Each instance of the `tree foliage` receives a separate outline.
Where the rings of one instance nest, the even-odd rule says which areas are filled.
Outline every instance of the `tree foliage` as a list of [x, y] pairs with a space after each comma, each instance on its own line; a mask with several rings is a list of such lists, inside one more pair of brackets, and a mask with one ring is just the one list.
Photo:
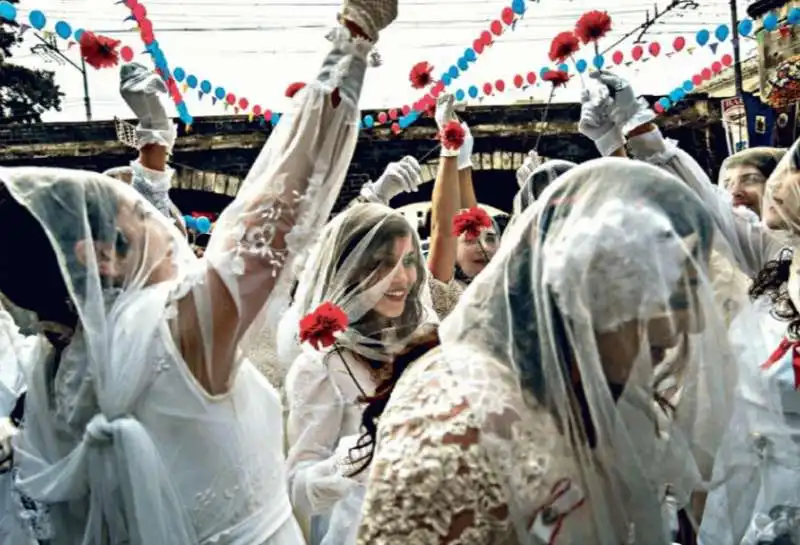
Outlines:
[[[53, 109], [60, 111], [61, 101], [63, 95], [54, 79], [54, 72], [29, 69], [9, 62], [12, 50], [22, 42], [17, 24], [3, 21], [0, 25], [0, 124], [41, 122], [41, 114], [45, 111]], [[17, 4], [20, 0], [9, 0], [13, 4]]]

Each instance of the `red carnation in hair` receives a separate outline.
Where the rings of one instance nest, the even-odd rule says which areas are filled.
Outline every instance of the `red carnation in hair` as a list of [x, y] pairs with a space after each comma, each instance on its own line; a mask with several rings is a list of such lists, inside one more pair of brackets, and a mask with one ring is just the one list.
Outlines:
[[454, 150], [460, 149], [465, 140], [466, 132], [460, 122], [456, 121], [450, 121], [445, 126], [441, 134], [441, 142], [443, 147], [447, 149]]
[[457, 237], [463, 234], [466, 240], [470, 241], [478, 239], [482, 231], [492, 227], [492, 220], [486, 211], [479, 207], [473, 207], [462, 211], [453, 218], [453, 235]]
[[116, 66], [119, 60], [119, 54], [116, 49], [121, 42], [105, 36], [95, 34], [85, 30], [80, 37], [80, 51], [82, 56], [88, 64], [97, 69], [99, 69]]
[[566, 31], [560, 33], [552, 40], [550, 48], [549, 57], [552, 61], [562, 63], [567, 59], [573, 56], [579, 50], [579, 41], [573, 32]]
[[551, 83], [554, 87], [565, 86], [568, 81], [569, 81], [570, 77], [566, 72], [559, 70], [548, 70], [542, 77], [543, 80]]
[[307, 85], [301, 82], [296, 82], [289, 85], [286, 89], [285, 94], [287, 98], [292, 98], [302, 89]]
[[308, 342], [317, 350], [330, 347], [336, 342], [336, 334], [342, 332], [346, 331], [349, 321], [347, 315], [343, 312], [341, 308], [329, 302], [324, 302], [315, 310], [301, 319], [299, 323], [299, 338], [301, 343]]
[[414, 65], [411, 70], [409, 75], [409, 79], [413, 88], [418, 89], [426, 88], [433, 80], [431, 74], [434, 67], [427, 62], [423, 61]]
[[575, 34], [584, 44], [591, 42], [596, 42], [607, 34], [611, 30], [612, 22], [608, 12], [593, 10], [583, 14], [576, 23]]

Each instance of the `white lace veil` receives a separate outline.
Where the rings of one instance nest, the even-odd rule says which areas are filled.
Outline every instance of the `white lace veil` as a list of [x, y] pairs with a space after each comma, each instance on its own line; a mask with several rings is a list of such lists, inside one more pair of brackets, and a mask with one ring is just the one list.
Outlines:
[[[403, 215], [383, 205], [371, 203], [358, 203], [339, 214], [326, 225], [304, 265], [291, 308], [281, 320], [279, 354], [284, 364], [292, 364], [288, 358], [297, 353], [290, 345], [298, 346], [298, 321], [325, 302], [333, 303], [342, 309], [348, 317], [349, 327], [338, 339], [339, 346], [376, 362], [391, 360], [425, 325], [436, 324], [438, 320], [433, 310], [425, 263], [417, 233]], [[402, 315], [387, 318], [376, 312], [376, 307], [384, 297], [384, 293], [392, 290], [398, 276], [412, 274], [416, 279], [409, 286]], [[395, 247], [401, 239], [411, 240], [411, 253], [397, 254]]]
[[[665, 171], [632, 160], [602, 159], [581, 164], [557, 179], [507, 231], [497, 255], [466, 291], [456, 309], [439, 327], [443, 353], [451, 362], [480, 358], [485, 365], [465, 365], [462, 371], [477, 386], [471, 406], [491, 409], [485, 421], [494, 423], [481, 431], [481, 441], [495, 456], [520, 541], [528, 543], [536, 509], [548, 491], [537, 490], [541, 483], [520, 480], [525, 471], [512, 459], [523, 441], [536, 445], [555, 445], [550, 453], [559, 462], [544, 470], [552, 482], [563, 476], [577, 481], [588, 506], [590, 531], [598, 544], [643, 543], [671, 543], [670, 524], [662, 512], [668, 491], [684, 507], [703, 481], [695, 458], [713, 456], [726, 423], [727, 400], [724, 376], [732, 356], [727, 349], [725, 325], [715, 306], [706, 267], [714, 239], [712, 220], [691, 190]], [[507, 380], [519, 387], [520, 404], [495, 398], [494, 380]], [[548, 437], [520, 436], [514, 431], [517, 420], [536, 422], [538, 429], [556, 430]], [[684, 342], [685, 356], [660, 363], [667, 351]]]
[[518, 193], [514, 203], [514, 215], [520, 214], [536, 201], [546, 188], [557, 178], [577, 165], [573, 162], [557, 159], [553, 159], [545, 162], [534, 169], [522, 185]]

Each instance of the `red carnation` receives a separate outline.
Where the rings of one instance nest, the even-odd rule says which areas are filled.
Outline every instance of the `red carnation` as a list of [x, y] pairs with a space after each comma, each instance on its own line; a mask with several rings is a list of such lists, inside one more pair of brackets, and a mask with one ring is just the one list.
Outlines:
[[443, 147], [447, 149], [454, 150], [460, 149], [465, 140], [466, 132], [460, 122], [456, 121], [450, 121], [445, 126], [441, 134], [441, 142]]
[[559, 70], [549, 70], [542, 76], [542, 80], [550, 82], [553, 86], [553, 88], [561, 86], [565, 86], [568, 81], [569, 81], [570, 77], [566, 72]]
[[611, 30], [612, 22], [608, 12], [593, 10], [583, 14], [576, 23], [575, 34], [585, 45], [591, 42], [596, 42], [607, 34]]
[[479, 207], [473, 207], [462, 211], [453, 218], [453, 234], [458, 237], [463, 234], [468, 241], [479, 239], [482, 230], [492, 228], [492, 220], [486, 211]]
[[306, 84], [301, 82], [296, 82], [291, 84], [287, 87], [285, 92], [285, 96], [289, 98], [293, 98], [298, 92], [306, 86]]
[[579, 50], [579, 41], [573, 32], [567, 31], [557, 34], [551, 43], [549, 57], [553, 61], [562, 63], [567, 59], [572, 57]]
[[119, 60], [119, 54], [116, 49], [121, 42], [105, 36], [95, 34], [85, 30], [80, 37], [80, 51], [82, 56], [88, 64], [97, 69], [99, 69], [116, 66]]
[[330, 347], [336, 342], [336, 334], [342, 332], [346, 331], [349, 322], [346, 314], [337, 306], [329, 302], [324, 302], [315, 311], [301, 319], [299, 323], [300, 332], [299, 337], [301, 343], [308, 342], [317, 350]]
[[426, 88], [433, 80], [431, 74], [434, 67], [427, 62], [423, 61], [414, 65], [411, 70], [409, 75], [409, 79], [413, 88], [418, 89]]

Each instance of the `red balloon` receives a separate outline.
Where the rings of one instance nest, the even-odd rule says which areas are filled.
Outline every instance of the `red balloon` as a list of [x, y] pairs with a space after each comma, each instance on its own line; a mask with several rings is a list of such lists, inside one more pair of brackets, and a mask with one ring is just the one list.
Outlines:
[[679, 36], [680, 37], [676, 37], [673, 43], [673, 48], [674, 46], [675, 51], [681, 51], [685, 46], [686, 41], [683, 37]]
[[121, 57], [123, 61], [128, 62], [132, 61], [132, 60], [134, 56], [133, 50], [129, 46], [125, 46], [121, 48], [120, 53]]
[[529, 84], [532, 85], [536, 82], [536, 74], [533, 72], [528, 72], [526, 76], [526, 79]]
[[514, 84], [517, 88], [521, 88], [523, 86], [524, 82], [522, 75], [518, 74], [514, 76]]
[[401, 131], [401, 129], [398, 123], [392, 123], [391, 127], [391, 131], [395, 134], [399, 134]]
[[388, 117], [386, 113], [384, 112], [380, 112], [377, 117], [379, 123], [384, 123], [387, 121]]
[[489, 95], [492, 93], [492, 87], [491, 83], [488, 82], [484, 84], [483, 89], [484, 94]]
[[263, 115], [263, 116], [265, 119], [266, 120], [270, 120], [272, 116], [272, 111], [269, 109], [265, 109]]
[[407, 115], [411, 112], [411, 108], [409, 105], [405, 105], [402, 107], [402, 111], [403, 115]]
[[660, 44], [657, 42], [653, 42], [649, 44], [648, 49], [649, 53], [654, 57], [658, 56], [661, 50]]
[[632, 50], [631, 54], [632, 54], [633, 59], [636, 61], [640, 60], [643, 54], [643, 50], [641, 46], [640, 45], [636, 45]]
[[395, 108], [389, 110], [389, 117], [390, 119], [395, 120], [398, 118], [398, 113], [397, 109], [393, 109]]
[[249, 105], [249, 101], [245, 98], [240, 98], [239, 103], [240, 110], [241, 109], [246, 111]]
[[255, 105], [252, 110], [252, 113], [256, 116], [260, 115], [262, 111], [262, 107], [259, 105]]
[[479, 40], [483, 43], [484, 46], [489, 46], [492, 42], [492, 37], [490, 32], [488, 31], [483, 31], [480, 36]]
[[618, 65], [622, 63], [624, 59], [624, 55], [622, 51], [617, 50], [619, 51], [614, 52], [612, 56], [612, 61], [616, 64]]
[[480, 38], [477, 38], [473, 43], [473, 47], [474, 51], [478, 54], [482, 53], [484, 49], [484, 45]]
[[703, 77], [701, 75], [697, 74], [692, 77], [692, 82], [695, 86], [699, 86], [701, 85], [703, 81]]
[[503, 80], [499, 79], [495, 82], [495, 87], [499, 92], [503, 92], [505, 88], [505, 84]]
[[657, 102], [656, 102], [653, 107], [656, 113], [663, 113], [664, 109], [664, 108], [661, 103]]
[[722, 64], [726, 66], [731, 66], [733, 63], [733, 59], [731, 55], [729, 54], [725, 54], [721, 59]]
[[514, 20], [514, 12], [512, 8], [507, 6], [502, 10], [501, 14], [501, 18], [506, 25], [511, 25]]
[[236, 98], [234, 94], [230, 93], [226, 96], [226, 100], [228, 104], [232, 105], [236, 102]]
[[704, 80], [710, 80], [712, 76], [711, 70], [708, 68], [706, 68], [702, 70], [701, 75]]
[[718, 61], [716, 61], [712, 64], [711, 69], [713, 73], [717, 74], [721, 72], [723, 68], [722, 64]]
[[490, 28], [491, 32], [497, 36], [499, 36], [502, 34], [503, 28], [501, 21], [497, 20], [495, 20], [490, 24]]

